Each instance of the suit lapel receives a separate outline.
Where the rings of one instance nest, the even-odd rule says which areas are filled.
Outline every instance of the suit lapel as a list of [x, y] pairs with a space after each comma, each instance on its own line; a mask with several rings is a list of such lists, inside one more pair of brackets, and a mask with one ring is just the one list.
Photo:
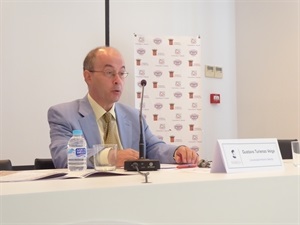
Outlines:
[[98, 127], [94, 113], [88, 101], [87, 96], [86, 96], [80, 101], [79, 106], [79, 112], [82, 116], [79, 120], [82, 129], [87, 142], [88, 148], [92, 148], [94, 146], [93, 145], [101, 143], [99, 130]]
[[[115, 110], [117, 118], [117, 122], [119, 130], [118, 129], [119, 133], [121, 142], [124, 149], [129, 148], [131, 148], [132, 132], [132, 124], [130, 120], [128, 119], [126, 114], [118, 104], [115, 105]], [[123, 122], [120, 122], [121, 121]]]

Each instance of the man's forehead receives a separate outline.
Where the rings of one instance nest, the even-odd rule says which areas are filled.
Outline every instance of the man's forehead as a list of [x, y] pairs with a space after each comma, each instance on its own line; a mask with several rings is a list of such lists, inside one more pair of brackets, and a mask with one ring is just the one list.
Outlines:
[[106, 64], [102, 67], [107, 68], [118, 69], [122, 69], [126, 67], [123, 65], [120, 66], [120, 68], [115, 68], [115, 66], [110, 64]]
[[125, 68], [125, 63], [121, 54], [117, 51], [113, 49], [110, 49], [107, 48], [103, 49], [99, 49], [96, 54], [96, 59], [95, 57], [94, 64], [95, 66], [106, 67], [111, 67], [117, 69]]

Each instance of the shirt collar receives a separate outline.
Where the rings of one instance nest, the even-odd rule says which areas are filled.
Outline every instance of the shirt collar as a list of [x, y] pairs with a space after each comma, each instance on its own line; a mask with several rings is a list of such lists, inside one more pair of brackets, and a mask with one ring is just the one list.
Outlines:
[[[95, 116], [97, 120], [101, 118], [106, 112], [103, 108], [103, 107], [98, 104], [90, 95], [89, 93], [88, 95], [88, 100], [91, 105], [92, 109], [93, 109]], [[113, 104], [112, 108], [108, 111], [112, 114], [113, 118], [116, 118], [115, 113], [115, 104]]]

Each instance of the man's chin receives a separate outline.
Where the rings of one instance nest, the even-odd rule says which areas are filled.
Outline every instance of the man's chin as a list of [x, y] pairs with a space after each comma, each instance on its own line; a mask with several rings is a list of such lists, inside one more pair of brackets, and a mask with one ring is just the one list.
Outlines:
[[119, 101], [121, 96], [117, 96], [119, 97], [114, 97], [113, 100], [114, 103]]

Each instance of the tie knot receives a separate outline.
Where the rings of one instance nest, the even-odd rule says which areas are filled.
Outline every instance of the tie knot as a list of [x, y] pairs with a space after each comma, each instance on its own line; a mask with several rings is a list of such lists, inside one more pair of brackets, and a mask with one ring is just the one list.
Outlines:
[[111, 113], [110, 112], [106, 112], [103, 116], [106, 123], [109, 123], [111, 121], [112, 117]]

